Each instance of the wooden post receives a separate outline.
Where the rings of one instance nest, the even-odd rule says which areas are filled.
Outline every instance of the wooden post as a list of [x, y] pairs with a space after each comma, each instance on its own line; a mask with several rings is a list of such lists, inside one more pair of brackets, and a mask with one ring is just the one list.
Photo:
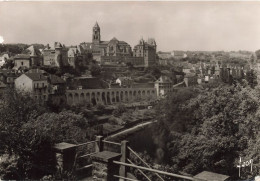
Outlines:
[[104, 139], [103, 136], [96, 136], [95, 148], [95, 152], [102, 152], [103, 150], [103, 143], [104, 145], [103, 140]]
[[[129, 149], [127, 148], [128, 146], [128, 141], [125, 140], [121, 142], [121, 157], [120, 161], [124, 163], [127, 163], [127, 159], [129, 159]], [[121, 165], [120, 168], [119, 175], [122, 177], [127, 177], [127, 174], [129, 167], [128, 167]], [[118, 180], [123, 181], [124, 179], [123, 180], [121, 179]]]

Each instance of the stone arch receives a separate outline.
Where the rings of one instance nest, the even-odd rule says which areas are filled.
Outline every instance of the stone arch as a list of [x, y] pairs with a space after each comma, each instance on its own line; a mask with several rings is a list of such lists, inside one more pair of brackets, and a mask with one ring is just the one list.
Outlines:
[[111, 97], [110, 92], [107, 92], [107, 96], [106, 94], [107, 98], [107, 104], [111, 104], [112, 102], [111, 101]]
[[111, 94], [112, 102], [113, 103], [115, 103], [116, 102], [115, 93], [113, 90]]
[[133, 99], [133, 92], [131, 91], [129, 91], [129, 95], [128, 99], [131, 100]]
[[82, 104], [85, 100], [85, 95], [86, 94], [82, 93], [80, 95], [80, 101]]
[[90, 97], [90, 93], [88, 93], [90, 92], [86, 93], [86, 100], [89, 104], [91, 102]]
[[141, 90], [139, 90], [137, 94], [139, 94], [137, 95], [141, 97]]
[[103, 104], [107, 104], [107, 102], [106, 97], [107, 99], [106, 94], [105, 92], [102, 92], [102, 97], [101, 95]]
[[97, 103], [100, 103], [102, 99], [101, 98], [101, 94], [102, 93], [98, 92], [96, 94], [96, 99]]
[[74, 98], [74, 103], [77, 104], [79, 103], [79, 94], [77, 93], [75, 93]]
[[96, 97], [95, 93], [93, 91], [91, 94], [91, 101], [92, 105], [96, 105], [97, 104]]
[[124, 101], [124, 92], [122, 90], [120, 93], [120, 98], [121, 102]]
[[69, 93], [67, 97], [67, 101], [69, 105], [73, 104], [73, 97], [72, 93]]
[[125, 91], [125, 93], [124, 97], [126, 102], [129, 101], [128, 92], [129, 91]]
[[144, 90], [142, 90], [142, 97], [145, 97], [146, 94]]
[[119, 91], [116, 91], [116, 102], [120, 102]]

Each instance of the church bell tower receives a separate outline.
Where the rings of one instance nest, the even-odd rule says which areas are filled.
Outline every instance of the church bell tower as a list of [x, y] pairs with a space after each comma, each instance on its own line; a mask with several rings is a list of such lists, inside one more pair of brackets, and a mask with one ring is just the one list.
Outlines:
[[92, 43], [95, 44], [99, 44], [101, 39], [100, 30], [100, 28], [97, 22], [96, 23], [93, 28]]

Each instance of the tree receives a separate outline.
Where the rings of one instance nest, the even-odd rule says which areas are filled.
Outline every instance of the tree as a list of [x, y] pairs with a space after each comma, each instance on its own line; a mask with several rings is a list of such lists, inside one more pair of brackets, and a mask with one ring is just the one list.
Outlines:
[[91, 75], [94, 76], [99, 76], [101, 73], [101, 67], [99, 65], [95, 64], [92, 63], [90, 67]]
[[8, 69], [12, 69], [14, 66], [14, 61], [10, 59], [7, 59], [2, 67], [3, 68]]
[[82, 114], [76, 114], [71, 111], [63, 111], [59, 113], [45, 113], [40, 116], [36, 119], [29, 122], [27, 126], [31, 128], [33, 130], [41, 131], [41, 132], [46, 134], [53, 138], [55, 143], [64, 142], [75, 144], [86, 141], [86, 130], [88, 127], [88, 120], [85, 119]]
[[113, 114], [115, 117], [119, 117], [125, 112], [126, 112], [127, 109], [126, 108], [123, 104], [119, 104], [119, 106], [118, 104], [116, 108], [113, 112]]
[[11, 179], [39, 179], [45, 175], [54, 174], [56, 167], [56, 160], [53, 148], [54, 144], [60, 142], [77, 143], [86, 141], [86, 133], [88, 126], [88, 121], [80, 114], [76, 114], [70, 111], [63, 111], [59, 113], [49, 113], [42, 104], [34, 100], [26, 93], [20, 93], [14, 90], [9, 90], [4, 95], [1, 101], [0, 112], [0, 150], [7, 155], [8, 160], [0, 163], [0, 177], [8, 180]]
[[0, 103], [0, 131], [1, 129], [0, 136], [0, 150], [5, 150], [10, 154], [15, 151], [18, 145], [17, 144], [17, 140], [19, 140], [20, 136], [20, 130], [23, 124], [27, 123], [29, 120], [37, 118], [38, 116], [47, 111], [45, 107], [38, 102], [32, 99], [28, 93], [21, 93], [16, 91], [12, 89], [8, 89], [3, 95], [3, 97]]
[[[252, 158], [257, 161], [259, 155], [256, 150], [258, 149], [256, 138], [259, 134], [260, 125], [259, 120], [260, 110], [259, 106], [260, 98], [259, 94], [260, 90], [257, 86], [254, 90], [248, 86], [242, 86], [238, 84], [232, 86], [222, 85], [218, 87], [206, 88], [201, 87], [200, 89], [181, 91], [168, 99], [163, 101], [158, 105], [157, 112], [157, 118], [158, 122], [154, 132], [155, 142], [159, 143], [165, 155], [171, 158], [170, 163], [176, 170], [191, 174], [196, 174], [204, 170], [211, 170], [218, 173], [228, 174], [236, 180], [237, 172], [236, 166], [239, 156], [243, 155], [246, 158]], [[245, 175], [245, 177], [249, 177], [253, 175]]]

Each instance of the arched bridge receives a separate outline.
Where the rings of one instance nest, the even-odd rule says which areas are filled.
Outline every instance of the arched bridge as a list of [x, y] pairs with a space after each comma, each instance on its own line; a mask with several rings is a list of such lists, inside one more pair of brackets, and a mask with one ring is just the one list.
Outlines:
[[67, 90], [66, 93], [67, 104], [72, 105], [83, 103], [90, 103], [94, 105], [98, 104], [99, 103], [104, 104], [106, 105], [115, 103], [124, 102], [138, 101], [147, 99], [149, 100], [156, 99], [157, 97], [156, 89], [154, 88], [112, 88], [110, 89], [87, 89], [71, 90]]

